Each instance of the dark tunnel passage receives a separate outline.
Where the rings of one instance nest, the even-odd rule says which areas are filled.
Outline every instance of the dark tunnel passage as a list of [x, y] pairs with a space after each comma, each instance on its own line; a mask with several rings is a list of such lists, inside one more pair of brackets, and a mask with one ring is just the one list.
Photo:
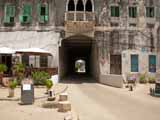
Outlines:
[[[96, 67], [97, 63], [96, 57], [96, 48], [94, 43], [92, 39], [88, 37], [82, 36], [76, 36], [63, 40], [62, 45], [59, 49], [59, 60], [60, 74], [60, 78], [62, 79], [66, 77], [73, 76], [84, 76], [94, 78], [97, 73]], [[75, 65], [76, 61], [79, 61], [77, 60], [81, 60], [85, 62], [85, 64], [81, 66], [78, 66], [79, 70], [79, 71], [83, 71], [85, 72], [77, 72], [77, 69]]]

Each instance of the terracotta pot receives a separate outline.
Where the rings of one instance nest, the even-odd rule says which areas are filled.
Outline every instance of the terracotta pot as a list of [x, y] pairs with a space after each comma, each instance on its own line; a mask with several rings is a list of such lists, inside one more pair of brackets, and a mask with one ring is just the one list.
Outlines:
[[14, 89], [9, 88], [9, 96], [7, 97], [14, 97]]

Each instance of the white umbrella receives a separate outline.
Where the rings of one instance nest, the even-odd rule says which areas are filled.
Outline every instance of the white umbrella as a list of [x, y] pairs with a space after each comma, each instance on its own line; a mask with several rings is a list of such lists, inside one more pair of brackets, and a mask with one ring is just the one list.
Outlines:
[[25, 53], [38, 54], [46, 54], [51, 55], [51, 53], [50, 52], [40, 48], [25, 48], [27, 49], [22, 49], [16, 50], [16, 53]]
[[0, 54], [14, 54], [16, 52], [12, 49], [7, 47], [1, 47], [0, 50]]

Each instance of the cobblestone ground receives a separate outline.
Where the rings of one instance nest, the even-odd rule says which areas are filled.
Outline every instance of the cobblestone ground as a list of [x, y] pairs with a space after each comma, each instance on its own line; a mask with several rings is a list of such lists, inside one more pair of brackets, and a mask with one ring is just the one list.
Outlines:
[[[66, 114], [57, 112], [57, 109], [50, 109], [42, 108], [41, 106], [46, 100], [46, 98], [42, 99], [37, 99], [33, 105], [21, 105], [17, 104], [21, 101], [11, 101], [3, 100], [5, 101], [0, 101], [0, 120], [63, 120], [65, 115]], [[39, 88], [35, 88], [35, 97], [44, 97], [45, 95], [46, 89], [45, 87], [41, 87]], [[0, 87], [0, 99], [7, 99], [8, 91], [8, 90], [9, 89]], [[16, 99], [20, 97], [20, 88], [16, 88], [15, 97], [12, 99]], [[57, 91], [61, 91], [64, 87], [62, 86], [64, 85], [57, 87]]]
[[132, 92], [127, 89], [123, 88], [124, 89], [110, 87], [96, 83], [88, 82], [89, 83], [83, 82], [77, 82], [71, 81], [73, 82], [68, 82], [69, 88], [70, 98], [74, 107], [76, 112], [78, 113], [80, 120], [160, 120], [160, 98], [153, 97], [149, 95], [149, 91], [150, 85], [137, 85], [133, 92]]

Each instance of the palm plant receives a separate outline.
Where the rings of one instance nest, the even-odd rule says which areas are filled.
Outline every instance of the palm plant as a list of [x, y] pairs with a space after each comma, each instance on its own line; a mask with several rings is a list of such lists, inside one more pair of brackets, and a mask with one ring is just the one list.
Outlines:
[[22, 79], [23, 79], [25, 70], [25, 66], [23, 64], [19, 63], [18, 63], [13, 66], [13, 70], [18, 82], [18, 84], [20, 84]]
[[9, 96], [7, 97], [14, 97], [14, 89], [16, 88], [17, 84], [17, 80], [15, 79], [10, 81], [9, 82]]

